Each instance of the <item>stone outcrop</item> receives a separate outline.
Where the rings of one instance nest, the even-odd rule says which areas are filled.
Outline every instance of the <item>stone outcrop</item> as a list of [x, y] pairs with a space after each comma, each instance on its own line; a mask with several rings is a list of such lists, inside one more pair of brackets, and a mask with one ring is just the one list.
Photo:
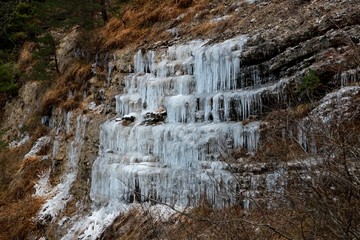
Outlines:
[[167, 114], [166, 110], [162, 108], [160, 108], [153, 112], [148, 112], [144, 115], [144, 119], [142, 123], [140, 124], [151, 125], [155, 125], [159, 124], [164, 123], [166, 118]]

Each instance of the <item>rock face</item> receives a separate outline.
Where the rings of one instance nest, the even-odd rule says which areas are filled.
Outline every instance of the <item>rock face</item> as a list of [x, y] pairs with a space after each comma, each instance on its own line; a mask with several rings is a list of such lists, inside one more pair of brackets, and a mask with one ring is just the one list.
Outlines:
[[[221, 40], [182, 40], [165, 47], [156, 45], [132, 52], [133, 49], [114, 50], [114, 54], [105, 54], [101, 67], [108, 66], [106, 79], [102, 81], [97, 70], [99, 63], [97, 57], [93, 70], [95, 75], [89, 81], [93, 88], [93, 95], [88, 108], [68, 112], [55, 108], [50, 117], [42, 121], [52, 130], [48, 137], [40, 138], [30, 154], [36, 154], [41, 142], [52, 145], [50, 156], [52, 168], [43, 175], [37, 186], [37, 195], [47, 199], [38, 216], [40, 222], [47, 226], [46, 235], [56, 239], [95, 239], [118, 215], [137, 203], [155, 204], [159, 202], [176, 207], [195, 206], [203, 197], [218, 208], [237, 203], [244, 208], [251, 208], [250, 199], [266, 193], [284, 194], [287, 182], [284, 177], [289, 175], [292, 170], [301, 168], [297, 161], [286, 164], [250, 163], [239, 157], [235, 159], [230, 158], [233, 149], [240, 149], [243, 157], [253, 156], [262, 144], [263, 128], [268, 127], [263, 117], [273, 110], [285, 109], [305, 100], [299, 86], [311, 68], [319, 76], [321, 85], [327, 87], [319, 92], [320, 98], [327, 92], [343, 87], [335, 93], [327, 95], [312, 112], [311, 116], [317, 116], [328, 124], [339, 115], [346, 117], [359, 112], [351, 103], [357, 99], [359, 88], [355, 86], [359, 81], [359, 67], [356, 63], [360, 39], [360, 23], [358, 6], [350, 9], [346, 1], [329, 1], [332, 6], [338, 7], [329, 15], [322, 15], [315, 11], [310, 13], [319, 15], [308, 25], [297, 19], [292, 19], [275, 27], [254, 30]], [[38, 102], [36, 82], [24, 87], [17, 102], [11, 103], [6, 114], [10, 118], [24, 107], [29, 114]], [[68, 54], [74, 55], [75, 30], [62, 43], [62, 49], [58, 50], [61, 71], [69, 64]], [[310, 151], [308, 132], [295, 127], [290, 134], [306, 150]], [[260, 9], [271, 5], [270, 1], [247, 1]], [[13, 129], [26, 120], [24, 116], [14, 118]], [[225, 21], [230, 17], [219, 16], [218, 21]], [[90, 102], [89, 97], [84, 96], [84, 102]], [[249, 22], [255, 24], [260, 18]], [[306, 118], [301, 123], [306, 126]]]
[[13, 144], [10, 145], [14, 146], [18, 145], [22, 140], [22, 144], [29, 139], [27, 126], [33, 119], [31, 119], [32, 113], [36, 112], [40, 103], [40, 90], [41, 84], [37, 82], [27, 82], [19, 91], [19, 95], [17, 99], [7, 103], [3, 114], [6, 120], [2, 125], [2, 129], [9, 129], [5, 137], [8, 139], [5, 139]]
[[166, 118], [167, 114], [166, 110], [160, 110], [162, 111], [148, 112], [146, 113], [144, 117], [144, 122], [143, 120], [142, 124], [149, 125], [154, 125], [164, 123]]

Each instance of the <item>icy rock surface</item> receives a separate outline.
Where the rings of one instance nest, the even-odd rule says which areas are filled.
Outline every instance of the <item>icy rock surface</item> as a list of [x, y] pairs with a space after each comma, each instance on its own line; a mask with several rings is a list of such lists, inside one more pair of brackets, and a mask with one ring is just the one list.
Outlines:
[[[229, 205], [237, 200], [229, 193], [236, 188], [236, 181], [233, 175], [227, 171], [228, 164], [222, 160], [228, 150], [238, 147], [246, 148], [250, 153], [256, 150], [259, 140], [259, 122], [254, 122], [244, 126], [240, 121], [261, 110], [261, 93], [269, 89], [268, 87], [245, 89], [241, 77], [240, 58], [243, 46], [246, 42], [246, 36], [241, 36], [218, 44], [210, 45], [203, 41], [192, 41], [185, 45], [171, 46], [158, 57], [156, 51], [138, 51], [134, 58], [134, 73], [125, 78], [125, 93], [116, 97], [116, 109], [119, 117], [134, 116], [135, 122], [128, 124], [122, 124], [118, 121], [113, 120], [105, 122], [101, 127], [100, 142], [100, 153], [92, 168], [91, 198], [95, 204], [104, 206], [116, 202], [130, 203], [135, 202], [160, 202], [172, 205], [194, 205], [204, 196], [212, 203], [218, 206]], [[166, 109], [166, 117], [164, 123], [154, 125], [142, 124], [152, 111], [157, 113], [158, 109]], [[252, 85], [256, 85], [256, 78]]]
[[35, 144], [30, 151], [26, 154], [24, 158], [26, 159], [27, 158], [35, 156], [40, 152], [42, 148], [48, 144], [49, 144], [50, 140], [50, 137], [46, 136], [45, 136], [38, 139]]
[[360, 86], [347, 86], [333, 92], [329, 93], [321, 100], [319, 105], [311, 111], [310, 116], [303, 119], [298, 123], [298, 134], [297, 138], [299, 143], [303, 148], [305, 150], [311, 153], [316, 153], [317, 151], [316, 145], [313, 142], [314, 134], [318, 131], [324, 131], [324, 126], [338, 126], [347, 121], [351, 119], [360, 114], [360, 109], [356, 103], [356, 99], [360, 93]]
[[359, 67], [355, 69], [351, 69], [344, 72], [340, 74], [341, 87], [342, 86], [347, 86], [356, 84], [359, 81], [360, 77], [360, 69]]
[[[71, 199], [70, 189], [77, 176], [79, 156], [80, 154], [85, 134], [86, 126], [88, 120], [86, 116], [78, 116], [75, 122], [75, 126], [72, 126], [71, 121], [71, 111], [65, 115], [66, 132], [69, 133], [74, 128], [75, 135], [73, 140], [71, 141], [67, 150], [67, 154], [68, 160], [64, 170], [65, 172], [57, 185], [52, 188], [49, 182], [49, 173], [44, 173], [41, 177], [39, 181], [35, 186], [36, 191], [35, 196], [43, 197], [47, 199], [39, 213], [39, 220], [44, 221], [51, 220], [57, 216], [59, 212], [63, 210], [67, 203]], [[53, 148], [52, 159], [57, 154], [59, 146], [60, 139], [55, 138]], [[48, 141], [48, 139], [40, 139], [35, 146], [41, 145], [44, 141]]]
[[352, 118], [354, 114], [358, 114], [358, 111], [351, 111], [351, 108], [353, 108], [354, 98], [359, 95], [360, 90], [360, 86], [349, 86], [347, 87], [343, 87], [338, 90], [328, 94], [321, 100], [320, 105], [315, 108], [311, 113], [311, 116], [319, 118], [323, 123], [328, 124], [335, 122], [340, 122]]

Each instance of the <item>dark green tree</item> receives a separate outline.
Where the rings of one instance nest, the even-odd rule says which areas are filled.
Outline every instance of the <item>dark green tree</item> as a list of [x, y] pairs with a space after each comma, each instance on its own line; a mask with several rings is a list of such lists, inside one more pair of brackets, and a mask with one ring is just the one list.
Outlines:
[[18, 1], [0, 1], [0, 27], [1, 25], [0, 34], [0, 50], [9, 50], [18, 49], [22, 44], [26, 40], [30, 37], [34, 36], [32, 20], [34, 14], [34, 10], [33, 6], [30, 2], [26, 1]]
[[18, 83], [17, 82], [19, 77], [18, 72], [14, 63], [7, 62], [9, 63], [0, 64], [0, 93], [11, 95], [17, 94], [16, 93], [18, 87]]

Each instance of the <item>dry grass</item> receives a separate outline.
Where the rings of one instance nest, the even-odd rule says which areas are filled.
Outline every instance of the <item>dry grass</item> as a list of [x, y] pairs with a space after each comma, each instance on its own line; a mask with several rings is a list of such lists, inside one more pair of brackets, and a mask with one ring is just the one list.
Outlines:
[[76, 109], [80, 106], [80, 102], [73, 98], [70, 98], [68, 99], [64, 102], [60, 104], [60, 107], [65, 110], [67, 111], [71, 111]]
[[137, 210], [134, 209], [123, 215], [118, 216], [115, 220], [111, 227], [106, 230], [99, 239], [107, 240], [120, 239], [127, 239], [131, 240], [136, 239], [140, 239], [142, 236], [142, 239], [148, 239], [149, 235], [148, 235], [151, 231], [150, 222], [148, 218], [143, 215]]
[[195, 2], [192, 0], [180, 0], [176, 1], [177, 3], [177, 7], [182, 8], [188, 8]]
[[[251, 215], [239, 206], [235, 206], [223, 209], [216, 209], [205, 203], [204, 203], [199, 206], [189, 211], [189, 213], [180, 218], [179, 222], [166, 234], [169, 236], [173, 236], [168, 239], [247, 239], [274, 239], [282, 236], [280, 235], [268, 230], [267, 226], [268, 222], [267, 217], [270, 217], [271, 213], [266, 211], [262, 211], [257, 209], [252, 210]], [[275, 219], [276, 215], [272, 215], [273, 219]]]
[[19, 169], [15, 175], [14, 175], [12, 180], [7, 191], [8, 193], [7, 197], [13, 199], [19, 200], [25, 198], [25, 197], [34, 193], [34, 187], [35, 183], [38, 178], [38, 176], [42, 174], [49, 166], [49, 161], [42, 161], [39, 157], [35, 156], [36, 157], [30, 157], [23, 160], [20, 164]]
[[68, 92], [68, 89], [64, 86], [61, 87], [58, 87], [50, 90], [46, 92], [43, 98], [41, 106], [41, 112], [45, 114], [43, 115], [49, 115], [51, 111], [52, 107], [58, 106], [58, 105], [65, 100]]
[[[218, 1], [206, 0], [167, 0], [161, 1], [151, 0], [147, 1], [143, 0], [138, 0], [123, 4], [122, 9], [121, 17], [111, 19], [108, 23], [99, 33], [100, 39], [98, 43], [102, 50], [109, 50], [115, 48], [122, 48], [126, 46], [137, 46], [160, 41], [165, 41], [173, 39], [170, 34], [164, 34], [167, 30], [177, 26], [181, 37], [183, 40], [201, 37], [217, 38], [221, 36], [225, 38], [237, 34], [245, 34], [260, 29], [272, 29], [276, 26], [280, 27], [274, 31], [274, 38], [287, 29], [296, 29], [296, 31], [302, 31], [307, 28], [310, 29], [313, 24], [313, 9], [322, 4], [321, 1], [313, 2], [297, 0], [293, 2], [284, 0], [280, 0], [272, 1], [271, 4], [250, 4], [245, 1], [228, 1], [222, 0]], [[215, 18], [226, 16], [232, 16], [225, 20], [216, 23], [212, 21]]]
[[[129, 4], [125, 6], [121, 19], [111, 19], [105, 27], [99, 32], [102, 37], [102, 45], [104, 50], [115, 48], [122, 48], [126, 46], [135, 46], [149, 42], [163, 41], [171, 39], [171, 35], [165, 31], [176, 25], [183, 23], [189, 24], [196, 12], [205, 7], [208, 1], [204, 0], [199, 1], [187, 0], [148, 1], [133, 1]], [[180, 20], [175, 20], [179, 15], [186, 13], [186, 16]]]
[[104, 47], [105, 49], [118, 48], [120, 49], [126, 46], [128, 46], [137, 41], [145, 37], [147, 32], [146, 30], [142, 30], [134, 28], [128, 28], [120, 30], [119, 30], [115, 32], [107, 34], [106, 32], [107, 37], [104, 43]]
[[[82, 85], [84, 81], [90, 78], [91, 74], [91, 66], [88, 64], [82, 65], [84, 64], [79, 63], [74, 65], [76, 66], [74, 67], [72, 72], [68, 75], [67, 76], [67, 80], [70, 81], [73, 79], [80, 85]], [[77, 87], [79, 87], [78, 85]]]
[[292, 117], [296, 119], [300, 119], [308, 115], [308, 113], [312, 110], [313, 106], [313, 104], [312, 103], [308, 103], [306, 104], [300, 104], [295, 107], [291, 112]]
[[[34, 190], [34, 185], [41, 173], [49, 167], [50, 161], [44, 161], [37, 157], [29, 157], [24, 159], [25, 154], [29, 152], [35, 142], [38, 138], [47, 134], [49, 129], [39, 124], [39, 120], [36, 116], [37, 113], [33, 112], [28, 118], [25, 124], [32, 138], [21, 146], [14, 148], [0, 149], [0, 230], [0, 240], [15, 239], [30, 239], [30, 237], [37, 235], [38, 227], [32, 220], [43, 203], [43, 200], [32, 197]], [[45, 146], [38, 154], [48, 154], [49, 146]]]
[[211, 33], [217, 27], [219, 23], [213, 22], [206, 22], [196, 26], [190, 30], [193, 34], [198, 36], [207, 35]]
[[7, 149], [0, 151], [0, 160], [1, 158], [0, 165], [0, 190], [4, 190], [8, 185], [11, 181], [20, 165], [22, 160], [26, 153], [28, 153], [32, 147], [33, 141], [28, 141], [28, 142], [24, 144], [20, 147], [12, 149]]
[[80, 98], [68, 98], [69, 92], [72, 92], [74, 96], [81, 95], [82, 90], [86, 89], [87, 85], [87, 81], [91, 76], [91, 67], [89, 64], [75, 63], [61, 76], [55, 80], [55, 82], [51, 88], [46, 91], [42, 99], [41, 106], [41, 112], [44, 115], [49, 115], [52, 108], [59, 106], [64, 107], [65, 110], [72, 110], [80, 106]]
[[36, 223], [32, 220], [43, 203], [42, 199], [32, 197], [34, 190], [34, 185], [38, 178], [38, 177], [49, 165], [49, 161], [43, 161], [38, 157], [30, 157], [24, 160], [23, 157], [30, 149], [34, 141], [29, 141], [29, 142], [15, 149], [8, 149], [0, 153], [1, 186], [0, 187], [0, 224], [1, 228], [0, 235], [0, 240], [15, 239], [28, 239], [32, 236], [36, 236], [39, 229]]
[[[287, 223], [285, 219], [294, 219], [291, 215], [291, 211], [274, 212], [266, 210], [256, 209], [252, 210], [251, 214], [238, 206], [221, 209], [214, 208], [204, 201], [199, 206], [181, 213], [176, 214], [166, 221], [162, 221], [160, 217], [149, 211], [140, 211], [134, 210], [124, 215], [119, 216], [114, 222], [102, 235], [99, 239], [108, 240], [115, 240], [165, 239], [171, 240], [182, 239], [212, 239], [216, 240], [231, 239], [284, 239], [285, 229], [288, 231], [294, 228], [290, 223]], [[292, 236], [299, 236], [295, 229]], [[271, 228], [275, 228], [278, 232], [273, 231]]]
[[30, 73], [33, 63], [34, 65], [33, 58], [33, 51], [35, 50], [36, 44], [33, 42], [27, 42], [22, 46], [22, 51], [21, 49], [20, 54], [18, 60], [19, 68], [26, 73]]
[[31, 197], [26, 197], [20, 201], [8, 202], [10, 201], [1, 199], [0, 214], [0, 224], [1, 228], [0, 235], [0, 240], [19, 239], [29, 239], [33, 236], [36, 236], [40, 229], [37, 225], [32, 219], [39, 210], [42, 204], [43, 204], [43, 200]]

